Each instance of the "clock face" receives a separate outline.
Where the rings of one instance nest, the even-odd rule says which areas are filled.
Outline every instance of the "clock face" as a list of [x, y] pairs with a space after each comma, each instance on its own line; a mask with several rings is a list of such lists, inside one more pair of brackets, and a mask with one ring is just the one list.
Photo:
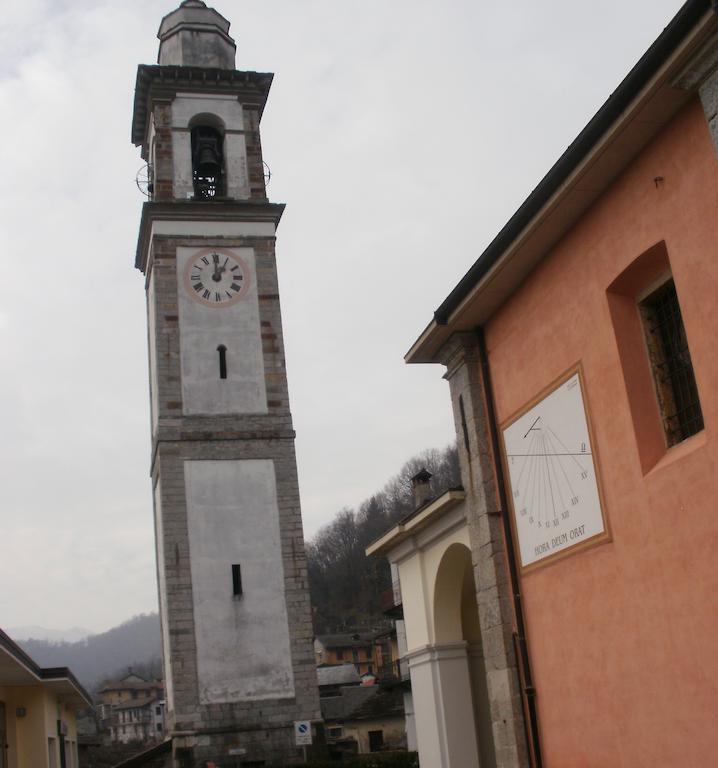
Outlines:
[[515, 528], [523, 568], [529, 566], [588, 542], [607, 539], [608, 535], [602, 509], [601, 497], [588, 420], [585, 408], [580, 371], [574, 368], [545, 394], [523, 409], [521, 413], [501, 429], [510, 485]]
[[184, 283], [186, 291], [192, 299], [209, 307], [217, 308], [231, 306], [240, 300], [248, 291], [251, 276], [248, 265], [242, 258], [228, 250], [220, 248], [209, 248], [198, 251], [190, 257], [184, 271]]

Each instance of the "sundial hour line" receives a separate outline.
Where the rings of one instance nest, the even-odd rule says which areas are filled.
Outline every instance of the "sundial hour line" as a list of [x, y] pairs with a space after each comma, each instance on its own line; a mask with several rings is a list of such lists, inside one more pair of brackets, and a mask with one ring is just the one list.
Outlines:
[[591, 453], [585, 450], [578, 452], [569, 451], [564, 443], [550, 426], [536, 427], [542, 417], [537, 417], [522, 439], [533, 433], [524, 453], [506, 453], [509, 459], [524, 459], [516, 475], [514, 471], [514, 497], [517, 501], [517, 512], [520, 517], [528, 516], [528, 524], [536, 523], [539, 528], [557, 528], [562, 520], [568, 520], [570, 509], [579, 503], [579, 496], [574, 489], [564, 459], [568, 458], [573, 461], [581, 472], [581, 479], [586, 479], [588, 472], [576, 457], [585, 456], [590, 457]]
[[[559, 465], [566, 481], [568, 487], [571, 494], [571, 499], [577, 498], [577, 494], [574, 491], [570, 481], [567, 474], [566, 469], [561, 461], [558, 461]], [[549, 440], [553, 448], [553, 442], [551, 437], [549, 434]], [[580, 467], [582, 470], [583, 472], [583, 467]]]
[[[525, 454], [515, 455], [516, 456], [530, 457], [533, 456], [533, 447], [535, 442], [537, 438], [537, 434], [534, 434], [528, 448], [529, 453]], [[530, 461], [525, 461], [523, 464], [516, 483], [516, 487], [520, 487], [521, 480], [526, 466], [530, 464]]]
[[[567, 447], [550, 426], [546, 428], [553, 435], [564, 450], [568, 452], [568, 456], [569, 454], [582, 471], [584, 471], [584, 468], [575, 458], [576, 455], [584, 455], [582, 454], [574, 454], [570, 453]], [[586, 455], [591, 455], [587, 453]]]

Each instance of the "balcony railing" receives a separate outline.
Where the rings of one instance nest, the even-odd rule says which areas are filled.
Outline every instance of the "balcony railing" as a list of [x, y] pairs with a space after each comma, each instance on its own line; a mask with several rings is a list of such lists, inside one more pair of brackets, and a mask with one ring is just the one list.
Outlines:
[[126, 725], [147, 724], [152, 722], [153, 718], [151, 711], [144, 711], [139, 712], [140, 713], [125, 719], [121, 719], [119, 712], [114, 712], [109, 720], [111, 725], [116, 726]]
[[378, 683], [397, 683], [410, 680], [408, 661], [404, 659], [399, 659], [384, 663], [378, 668], [377, 673]]
[[401, 593], [400, 589], [399, 582], [395, 582], [390, 589], [385, 590], [381, 592], [379, 597], [380, 607], [383, 613], [387, 615], [400, 618], [403, 614]]

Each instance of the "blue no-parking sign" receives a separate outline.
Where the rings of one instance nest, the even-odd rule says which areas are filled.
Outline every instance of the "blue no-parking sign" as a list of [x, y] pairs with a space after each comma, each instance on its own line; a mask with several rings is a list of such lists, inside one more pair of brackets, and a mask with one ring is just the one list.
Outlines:
[[301, 746], [312, 745], [312, 730], [310, 721], [295, 721], [294, 724], [296, 745]]

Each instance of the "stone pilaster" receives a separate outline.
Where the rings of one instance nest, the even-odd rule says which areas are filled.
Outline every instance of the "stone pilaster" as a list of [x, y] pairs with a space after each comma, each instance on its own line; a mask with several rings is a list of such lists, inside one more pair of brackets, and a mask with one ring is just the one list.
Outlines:
[[718, 156], [718, 37], [713, 35], [675, 81], [673, 85], [684, 90], [697, 92], [701, 102], [714, 148]]
[[466, 494], [467, 515], [488, 691], [497, 768], [524, 768], [530, 765], [523, 721], [524, 715], [516, 660], [513, 645], [514, 620], [510, 580], [504, 546], [503, 529], [479, 353], [478, 341], [473, 333], [453, 335], [442, 351], [441, 361], [448, 367], [445, 376], [450, 386], [462, 479]]

